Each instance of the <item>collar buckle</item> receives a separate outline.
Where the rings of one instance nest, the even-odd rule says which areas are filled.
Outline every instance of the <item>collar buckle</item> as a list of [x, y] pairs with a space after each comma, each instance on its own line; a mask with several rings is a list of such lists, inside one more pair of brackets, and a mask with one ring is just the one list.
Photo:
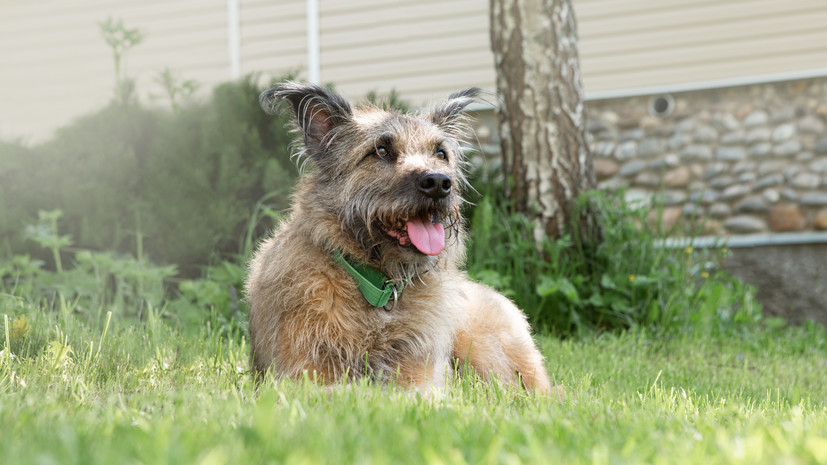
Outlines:
[[387, 303], [382, 307], [385, 311], [390, 312], [396, 308], [398, 301], [399, 292], [398, 288], [396, 284], [393, 280], [389, 279], [385, 281], [385, 289], [389, 284], [392, 291], [392, 298], [393, 300], [392, 305], [389, 309]]

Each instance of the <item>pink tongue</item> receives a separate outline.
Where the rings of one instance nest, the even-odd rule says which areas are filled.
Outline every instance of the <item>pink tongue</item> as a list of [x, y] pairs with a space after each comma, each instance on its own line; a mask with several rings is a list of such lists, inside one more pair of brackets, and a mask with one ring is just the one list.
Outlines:
[[407, 230], [409, 238], [415, 247], [421, 252], [427, 255], [437, 255], [444, 249], [444, 241], [445, 235], [443, 225], [439, 223], [435, 224], [429, 220], [416, 219], [407, 221]]

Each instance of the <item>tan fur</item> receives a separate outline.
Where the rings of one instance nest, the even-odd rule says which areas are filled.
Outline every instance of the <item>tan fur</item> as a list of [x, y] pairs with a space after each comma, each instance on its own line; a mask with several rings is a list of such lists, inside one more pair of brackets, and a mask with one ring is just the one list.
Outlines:
[[[367, 376], [383, 382], [393, 380], [425, 392], [442, 391], [452, 361], [468, 362], [485, 380], [493, 377], [543, 393], [552, 392], [542, 358], [532, 340], [524, 314], [507, 299], [492, 289], [470, 282], [459, 269], [464, 259], [464, 232], [458, 214], [463, 180], [460, 111], [475, 93], [457, 94], [428, 115], [402, 115], [373, 108], [353, 110], [340, 97], [316, 87], [290, 83], [261, 95], [266, 110], [277, 100], [289, 100], [304, 143], [299, 147], [317, 169], [303, 177], [293, 198], [293, 211], [272, 236], [262, 242], [250, 263], [246, 292], [250, 308], [249, 320], [252, 362], [257, 374], [272, 370], [278, 375], [295, 378], [309, 372], [324, 384]], [[444, 251], [431, 257], [395, 242], [376, 225], [422, 211], [432, 212], [444, 221], [447, 236]], [[407, 282], [397, 307], [391, 311], [371, 306], [359, 291], [355, 280], [331, 258], [331, 251], [337, 249], [379, 269], [397, 282]], [[411, 180], [424, 172], [441, 172], [456, 180], [449, 197], [432, 201], [418, 192]], [[394, 147], [393, 161], [370, 156], [377, 143]], [[444, 160], [434, 157], [435, 146], [450, 155]]]

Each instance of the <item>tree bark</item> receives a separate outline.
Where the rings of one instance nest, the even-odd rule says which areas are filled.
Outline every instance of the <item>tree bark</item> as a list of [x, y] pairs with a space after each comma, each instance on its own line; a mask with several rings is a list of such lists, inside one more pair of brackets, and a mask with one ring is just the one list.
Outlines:
[[[575, 18], [571, 0], [490, 0], [491, 40], [497, 73], [497, 87], [501, 100], [498, 113], [507, 197], [514, 209], [534, 216], [536, 220], [535, 236], [539, 241], [544, 235], [558, 239], [572, 222], [573, 206], [579, 194], [594, 187], [594, 172], [585, 134], [585, 110], [577, 47], [578, 42]], [[581, 234], [594, 224], [586, 210], [576, 221], [582, 226]]]

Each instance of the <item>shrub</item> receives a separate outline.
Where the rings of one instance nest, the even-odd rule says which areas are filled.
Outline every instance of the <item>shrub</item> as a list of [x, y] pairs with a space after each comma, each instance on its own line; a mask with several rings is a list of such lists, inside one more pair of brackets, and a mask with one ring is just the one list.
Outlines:
[[470, 276], [503, 292], [523, 308], [536, 326], [560, 334], [569, 334], [580, 331], [608, 330], [644, 327], [672, 330], [692, 326], [708, 328], [726, 326], [734, 322], [754, 321], [760, 318], [760, 311], [752, 290], [720, 268], [726, 249], [694, 250], [691, 245], [678, 249], [665, 247], [660, 234], [646, 226], [645, 211], [630, 208], [620, 197], [593, 192], [580, 199], [579, 209], [588, 203], [597, 208], [602, 240], [597, 244], [584, 244], [577, 234], [565, 236], [557, 241], [546, 240], [537, 245], [533, 237], [531, 220], [522, 214], [508, 214], [505, 205], [485, 197], [472, 213], [471, 236], [467, 268]]
[[[12, 143], [0, 144], [0, 236], [5, 250], [47, 256], [19, 234], [24, 225], [34, 222], [39, 209], [61, 209], [64, 213], [62, 230], [72, 236], [77, 246], [93, 250], [134, 251], [138, 242], [144, 243], [144, 253], [161, 263], [178, 263], [188, 276], [216, 255], [222, 256], [239, 251], [239, 238], [244, 232], [257, 200], [272, 192], [282, 193], [269, 196], [270, 207], [278, 210], [287, 206], [287, 197], [297, 174], [287, 149], [290, 139], [284, 126], [285, 120], [268, 116], [258, 108], [258, 95], [263, 89], [253, 76], [238, 81], [217, 86], [209, 102], [182, 108], [172, 113], [131, 104], [112, 104], [59, 130], [52, 140], [31, 148]], [[258, 225], [257, 233], [263, 233], [270, 224]]]

